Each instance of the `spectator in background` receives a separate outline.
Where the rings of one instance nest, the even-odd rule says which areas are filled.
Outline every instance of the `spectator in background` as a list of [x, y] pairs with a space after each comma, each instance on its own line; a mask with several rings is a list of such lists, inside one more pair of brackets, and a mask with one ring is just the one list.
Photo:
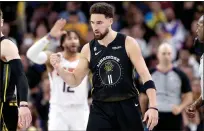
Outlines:
[[76, 11], [72, 11], [74, 12], [70, 12], [69, 15], [70, 13], [68, 21], [64, 28], [64, 30], [73, 30], [77, 31], [80, 35], [82, 39], [81, 43], [82, 45], [86, 43], [84, 42], [88, 33], [88, 25], [84, 23], [81, 23], [79, 20], [79, 16], [78, 16]]
[[166, 21], [166, 17], [164, 13], [161, 8], [161, 6], [159, 2], [150, 2], [148, 3], [151, 10], [151, 11], [146, 14], [145, 15], [145, 21], [148, 27], [152, 29], [156, 29], [154, 28], [156, 27], [158, 23], [164, 22]]
[[40, 39], [45, 36], [48, 32], [49, 29], [48, 26], [47, 20], [43, 19], [45, 20], [38, 21], [40, 22], [38, 23], [37, 24], [34, 31], [35, 41], [39, 40]]
[[78, 16], [80, 24], [81, 23], [87, 23], [87, 19], [85, 15], [80, 9], [80, 2], [70, 2], [72, 1], [66, 3], [66, 11], [62, 11], [59, 15], [59, 18], [62, 18], [67, 20], [71, 19], [69, 18], [70, 16], [70, 12], [76, 12], [77, 17]]
[[130, 36], [134, 38], [135, 38], [135, 39], [139, 45], [141, 49], [143, 57], [146, 58], [150, 55], [150, 52], [147, 48], [147, 43], [144, 39], [143, 37], [145, 32], [145, 31], [140, 25], [137, 25], [133, 26], [130, 30]]
[[58, 13], [54, 11], [50, 12], [50, 14], [48, 16], [48, 24], [50, 30], [54, 25], [58, 18]]
[[4, 23], [2, 28], [2, 32], [4, 35], [5, 36], [9, 38], [11, 40], [17, 45], [17, 41], [12, 37], [10, 37], [10, 27], [9, 23], [5, 22]]
[[184, 49], [182, 49], [181, 51], [180, 49], [179, 56], [178, 60], [173, 64], [177, 67], [180, 68], [190, 66], [192, 66], [193, 70], [193, 73], [194, 77], [198, 77], [197, 78], [199, 77], [199, 73], [198, 68], [199, 68], [199, 64], [193, 56], [191, 56], [190, 52], [188, 50]]

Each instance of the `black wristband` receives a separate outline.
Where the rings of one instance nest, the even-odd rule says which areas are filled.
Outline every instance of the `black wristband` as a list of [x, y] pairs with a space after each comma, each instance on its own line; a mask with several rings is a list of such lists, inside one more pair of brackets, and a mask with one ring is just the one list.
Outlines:
[[148, 81], [146, 81], [143, 86], [145, 90], [146, 93], [146, 90], [151, 88], [152, 89], [156, 89], [155, 86], [154, 81], [150, 80]]
[[28, 105], [20, 105], [20, 107], [28, 107]]
[[158, 109], [154, 107], [150, 107], [147, 109], [153, 109], [158, 111]]

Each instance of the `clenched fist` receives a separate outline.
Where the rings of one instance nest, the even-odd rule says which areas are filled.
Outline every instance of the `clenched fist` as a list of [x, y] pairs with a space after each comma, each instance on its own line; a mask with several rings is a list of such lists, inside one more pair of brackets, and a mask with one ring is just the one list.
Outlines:
[[55, 53], [51, 55], [50, 58], [50, 62], [52, 66], [56, 69], [59, 67], [61, 60], [61, 54], [59, 53]]

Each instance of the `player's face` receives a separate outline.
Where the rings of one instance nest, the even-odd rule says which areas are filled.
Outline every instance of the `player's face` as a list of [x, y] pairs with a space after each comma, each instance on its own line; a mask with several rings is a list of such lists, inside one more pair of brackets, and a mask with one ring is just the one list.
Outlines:
[[92, 29], [93, 29], [93, 34], [94, 32], [95, 39], [100, 40], [101, 40], [108, 34], [109, 30], [110, 26], [111, 27], [113, 20], [112, 18], [106, 18], [105, 15], [101, 14], [92, 14], [91, 17], [90, 21]]
[[197, 25], [197, 29], [196, 32], [198, 36], [199, 40], [203, 41], [204, 39], [204, 35], [203, 37], [204, 33], [204, 30], [203, 32], [204, 28], [203, 25], [203, 21], [199, 20], [201, 21], [198, 21]]
[[158, 52], [158, 57], [159, 63], [170, 64], [172, 61], [172, 50], [170, 46], [164, 46], [160, 48]]
[[75, 32], [71, 32], [70, 35], [67, 35], [64, 41], [62, 46], [63, 46], [64, 49], [72, 53], [74, 53], [78, 52], [78, 51], [80, 44], [79, 38]]

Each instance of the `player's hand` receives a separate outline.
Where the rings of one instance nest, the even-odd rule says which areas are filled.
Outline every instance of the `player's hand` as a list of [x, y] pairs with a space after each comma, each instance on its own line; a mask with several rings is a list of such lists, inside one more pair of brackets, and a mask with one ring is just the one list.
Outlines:
[[196, 109], [195, 105], [191, 104], [193, 105], [188, 106], [185, 110], [188, 117], [190, 118], [194, 118], [196, 113]]
[[153, 129], [158, 123], [158, 111], [154, 109], [148, 109], [144, 116], [143, 122], [146, 122], [147, 123], [147, 127], [149, 130], [153, 130]]
[[32, 118], [30, 110], [28, 107], [20, 107], [19, 110], [18, 126], [20, 129], [25, 129], [29, 127], [32, 120]]
[[61, 59], [61, 54], [57, 53], [55, 53], [51, 55], [50, 58], [50, 62], [52, 66], [56, 69], [59, 67]]
[[66, 24], [66, 20], [64, 19], [59, 19], [59, 21], [58, 19], [52, 28], [50, 32], [50, 34], [53, 38], [54, 37], [58, 39], [59, 38], [64, 34], [66, 34], [66, 30], [65, 32], [63, 29]]
[[177, 115], [181, 113], [182, 112], [182, 108], [178, 105], [174, 105], [172, 109], [172, 113], [175, 115]]

